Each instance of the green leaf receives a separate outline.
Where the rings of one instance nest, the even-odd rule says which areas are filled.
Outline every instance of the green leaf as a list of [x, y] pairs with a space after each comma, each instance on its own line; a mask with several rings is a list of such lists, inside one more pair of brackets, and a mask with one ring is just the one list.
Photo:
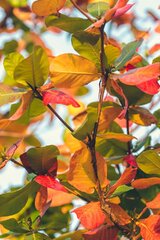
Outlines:
[[8, 0], [8, 2], [12, 5], [10, 6], [17, 7], [25, 7], [27, 4], [27, 0]]
[[118, 70], [122, 68], [128, 60], [129, 60], [133, 57], [135, 53], [137, 48], [142, 44], [142, 40], [138, 40], [140, 41], [134, 41], [127, 44], [125, 46], [122, 50], [121, 54], [115, 62], [115, 66], [116, 70]]
[[140, 154], [136, 160], [139, 168], [144, 172], [148, 174], [160, 175], [160, 157], [156, 151], [152, 150], [147, 150], [149, 151], [146, 151]]
[[44, 113], [45, 111], [46, 113], [46, 108], [41, 100], [34, 98], [31, 103], [29, 108], [28, 109], [29, 113], [29, 117], [32, 118], [40, 115]]
[[20, 53], [16, 52], [12, 53], [11, 53], [5, 57], [3, 64], [6, 71], [9, 77], [13, 78], [14, 76], [14, 72], [15, 68], [24, 58]]
[[13, 90], [9, 86], [1, 84], [0, 85], [0, 106], [13, 102], [21, 98], [23, 94], [27, 93], [25, 92]]
[[29, 149], [29, 150], [20, 156], [21, 160], [25, 163], [25, 161], [29, 162], [30, 165], [33, 170], [39, 174], [43, 174], [47, 173], [50, 168], [53, 167], [54, 163], [55, 165], [57, 160], [57, 155], [59, 155], [59, 151], [57, 147], [53, 145], [47, 145], [49, 146], [42, 147], [38, 147]]
[[89, 13], [93, 16], [97, 18], [99, 18], [104, 15], [105, 12], [110, 8], [108, 3], [104, 1], [97, 1], [99, 2], [95, 2], [88, 4], [87, 9]]
[[16, 51], [18, 46], [18, 42], [16, 40], [12, 40], [10, 41], [5, 43], [3, 49], [3, 53], [7, 55], [8, 54]]
[[3, 227], [9, 230], [10, 231], [17, 233], [24, 233], [28, 232], [28, 231], [22, 228], [20, 224], [15, 220], [17, 219], [12, 218], [4, 221], [0, 221], [0, 224], [4, 226]]
[[72, 135], [76, 138], [80, 140], [84, 140], [87, 136], [88, 135], [91, 133], [94, 127], [95, 123], [97, 120], [97, 112], [89, 112], [87, 115], [87, 116], [84, 122], [77, 130], [72, 133]]
[[[129, 86], [125, 84], [121, 83], [119, 83], [119, 85], [122, 89], [124, 93], [128, 100], [128, 104], [131, 105], [142, 105], [146, 104], [150, 102], [153, 96], [145, 93], [141, 91], [136, 87], [134, 86]], [[115, 93], [116, 97], [117, 95], [118, 97], [123, 105], [124, 105], [124, 100], [119, 94]]]
[[117, 58], [120, 54], [120, 50], [119, 48], [114, 46], [110, 44], [108, 44], [106, 45], [104, 51], [105, 49], [105, 55], [107, 59], [107, 63], [108, 65], [112, 65]]
[[111, 198], [118, 196], [120, 196], [120, 195], [133, 189], [134, 188], [126, 185], [122, 185], [118, 187], [113, 193], [110, 197]]
[[3, 216], [9, 216], [19, 212], [26, 204], [28, 200], [28, 198], [38, 190], [39, 186], [35, 181], [31, 182], [24, 187], [16, 191], [11, 192], [0, 195], [0, 217]]
[[21, 85], [27, 86], [27, 82], [28, 83], [33, 87], [38, 87], [42, 86], [47, 79], [48, 78], [49, 70], [49, 64], [47, 55], [41, 47], [37, 46], [38, 47], [35, 47], [32, 54], [27, 58], [23, 60], [19, 63], [15, 69], [14, 73], [14, 77], [17, 82], [23, 84]]
[[53, 16], [48, 16], [45, 20], [47, 27], [52, 26], [60, 28], [60, 29], [70, 33], [72, 33], [83, 30], [90, 26], [91, 24], [92, 23], [88, 20], [80, 18], [74, 17], [69, 17], [65, 15], [61, 14], [60, 13], [60, 17], [52, 15]]
[[72, 40], [71, 38], [73, 48], [82, 56], [90, 60], [94, 63], [95, 63], [99, 70], [100, 68], [100, 46], [99, 35], [97, 35], [82, 31], [75, 33], [72, 36]]

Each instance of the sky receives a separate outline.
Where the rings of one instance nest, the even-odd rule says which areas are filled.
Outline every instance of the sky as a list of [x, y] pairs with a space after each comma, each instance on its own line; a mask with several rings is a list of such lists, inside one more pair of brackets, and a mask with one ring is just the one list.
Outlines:
[[[6, 167], [0, 172], [0, 193], [9, 189], [9, 186], [17, 186], [21, 184], [22, 184], [24, 177], [25, 170], [22, 169], [18, 167], [13, 167], [12, 163], [8, 163]], [[60, 38], [59, 35], [58, 35], [44, 34], [44, 40], [47, 41], [48, 46], [52, 48], [53, 50], [54, 55], [58, 55], [64, 53], [73, 52], [73, 50], [69, 41], [67, 41], [67, 37], [66, 33], [63, 33]], [[46, 129], [46, 127], [47, 119], [46, 122], [42, 123], [40, 130], [41, 132], [40, 139], [44, 139], [43, 144], [47, 145], [52, 143], [54, 144], [58, 143], [58, 144], [62, 143], [61, 140], [61, 135], [63, 130], [61, 123], [59, 123], [57, 119], [56, 121], [52, 127], [53, 130], [49, 129], [51, 128]], [[160, 9], [159, 12], [157, 10], [160, 5], [160, 1], [158, 0], [132, 0], [134, 1], [129, 1], [129, 3], [136, 3], [134, 7], [133, 6], [134, 11], [144, 19], [146, 10], [151, 9], [154, 11], [156, 10], [156, 14], [160, 14]], [[143, 22], [143, 20], [139, 23], [144, 30], [150, 29], [150, 31], [152, 31], [151, 27], [151, 23], [145, 19]], [[96, 94], [92, 94], [89, 98], [89, 100], [87, 96], [86, 101], [88, 100], [88, 102], [96, 100], [95, 95]], [[156, 41], [160, 41], [160, 39], [158, 35], [154, 35], [151, 44]], [[65, 107], [59, 107], [58, 112], [63, 115], [65, 111]], [[125, 29], [119, 30], [119, 36], [123, 35], [125, 30], [123, 30]], [[126, 41], [130, 41], [129, 39], [125, 38], [124, 40]], [[60, 127], [53, 127], [55, 126], [59, 125], [58, 126]], [[60, 136], [60, 138], [57, 138], [57, 136]], [[30, 3], [32, 2], [34, 1], [30, 1]], [[17, 37], [18, 39], [18, 36], [14, 36]]]

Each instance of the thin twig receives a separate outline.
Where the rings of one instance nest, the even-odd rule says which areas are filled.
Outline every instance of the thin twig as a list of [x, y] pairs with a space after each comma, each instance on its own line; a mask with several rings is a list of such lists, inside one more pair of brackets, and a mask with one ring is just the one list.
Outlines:
[[93, 23], [96, 21], [90, 17], [85, 11], [78, 6], [76, 2], [73, 1], [75, 0], [70, 0], [70, 1], [78, 11], [82, 13], [87, 19]]
[[[74, 130], [62, 119], [58, 113], [54, 110], [50, 104], [47, 104], [48, 109], [65, 125], [66, 129], [67, 128], [72, 132], [74, 132]], [[38, 88], [33, 88], [33, 86], [31, 86], [28, 82], [27, 84], [29, 85], [33, 92], [36, 98], [37, 98], [42, 101], [43, 101], [42, 95], [40, 93], [37, 89]]]
[[[129, 136], [130, 132], [129, 121], [129, 112], [127, 108], [126, 117], [126, 125], [127, 133]], [[132, 144], [130, 140], [127, 144], [128, 148], [128, 154], [130, 155], [132, 153], [131, 148], [132, 148]]]
[[27, 168], [25, 166], [18, 162], [14, 159], [9, 159], [10, 161], [19, 166], [23, 168], [27, 171]]

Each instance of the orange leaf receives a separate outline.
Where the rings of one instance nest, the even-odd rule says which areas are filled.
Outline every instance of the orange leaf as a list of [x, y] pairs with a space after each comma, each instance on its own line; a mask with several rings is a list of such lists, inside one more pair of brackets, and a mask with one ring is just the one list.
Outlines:
[[112, 78], [115, 80], [119, 79], [122, 83], [129, 85], [137, 85], [155, 78], [156, 79], [158, 80], [158, 78], [160, 75], [160, 63], [157, 62], [157, 63], [143, 67], [134, 69], [127, 72], [128, 73], [120, 74], [112, 74]]
[[102, 240], [106, 239], [111, 240], [115, 240], [119, 239], [117, 237], [118, 229], [115, 227], [108, 227], [107, 225], [104, 225], [100, 226], [100, 227], [93, 230], [91, 230], [87, 232], [84, 234], [83, 235], [85, 240]]
[[132, 187], [139, 189], [145, 189], [157, 184], [160, 184], [160, 178], [156, 177], [152, 177], [150, 178], [145, 178], [137, 179], [131, 183]]
[[109, 191], [107, 195], [110, 196], [116, 189], [118, 187], [122, 185], [128, 184], [132, 182], [131, 181], [135, 178], [137, 172], [137, 168], [134, 168], [130, 166], [131, 167], [126, 168], [122, 175], [121, 176], [114, 185], [111, 186]]
[[142, 236], [143, 239], [146, 240], [159, 240], [160, 238], [160, 216], [158, 215], [150, 215], [149, 217], [138, 222], [137, 223], [137, 224], [140, 228], [140, 232]]
[[81, 207], [74, 210], [73, 211], [77, 216], [83, 226], [88, 229], [93, 229], [98, 227], [105, 222], [106, 217], [102, 210], [101, 211], [100, 202], [91, 202], [87, 204], [86, 205]]
[[160, 208], [160, 193], [158, 193], [156, 197], [151, 201], [146, 203], [146, 205], [147, 207], [152, 209], [156, 209]]
[[44, 91], [42, 92], [43, 98], [43, 102], [46, 106], [47, 105], [50, 103], [55, 104], [72, 105], [74, 107], [80, 107], [79, 103], [70, 96], [65, 93], [62, 92], [58, 90], [46, 90], [48, 91]]
[[98, 173], [98, 178], [100, 182], [102, 188], [107, 186], [109, 184], [109, 180], [107, 178], [107, 165], [105, 160], [97, 151], [96, 154], [97, 165]]
[[48, 189], [48, 194], [51, 199], [51, 205], [49, 206], [53, 207], [60, 206], [71, 203], [72, 199], [73, 201], [74, 195], [72, 194], [70, 194], [66, 192], [58, 191], [54, 189], [49, 189], [48, 187], [47, 191]]
[[92, 162], [91, 154], [89, 150], [88, 150], [86, 146], [83, 147], [83, 148], [75, 152], [70, 161], [70, 166], [69, 171], [67, 175], [68, 182], [81, 191], [89, 193], [93, 193], [96, 183], [96, 179], [94, 173]]
[[66, 0], [39, 0], [35, 1], [32, 5], [32, 11], [39, 16], [47, 16], [51, 14], [56, 13], [62, 8], [63, 8], [64, 4], [65, 4]]
[[48, 197], [47, 188], [43, 186], [42, 185], [36, 195], [35, 201], [35, 205], [36, 209], [39, 211], [41, 217], [42, 217], [50, 206], [51, 202], [51, 201], [52, 200], [48, 201]]
[[120, 206], [118, 204], [110, 203], [112, 202], [107, 202], [108, 206], [109, 204], [111, 215], [112, 213], [114, 217], [116, 222], [119, 224], [117, 225], [123, 225], [121, 226], [129, 224], [131, 221], [131, 219], [127, 212]]
[[155, 52], [160, 50], [160, 44], [156, 44], [150, 48], [148, 52], [148, 54], [152, 54], [155, 53]]
[[[97, 183], [93, 167], [91, 154], [89, 150], [85, 145], [83, 148], [75, 152], [70, 161], [70, 168], [67, 176], [69, 183], [81, 191], [89, 193], [93, 193], [97, 185]], [[104, 187], [108, 185], [107, 174], [107, 166], [103, 157], [98, 153], [96, 153], [97, 161], [98, 176], [100, 181], [101, 186]]]

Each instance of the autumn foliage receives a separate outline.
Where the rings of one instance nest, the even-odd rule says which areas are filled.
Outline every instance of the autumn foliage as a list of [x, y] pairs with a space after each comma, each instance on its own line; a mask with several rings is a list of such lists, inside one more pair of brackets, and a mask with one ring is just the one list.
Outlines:
[[[10, 165], [25, 170], [23, 186], [15, 187], [0, 195], [0, 226], [1, 238], [5, 239], [48, 240], [54, 239], [61, 240], [115, 240], [119, 239], [148, 240], [160, 240], [160, 142], [156, 137], [159, 133], [160, 121], [159, 98], [160, 60], [159, 54], [160, 45], [157, 41], [152, 46], [148, 44], [153, 37], [160, 34], [159, 26], [160, 22], [158, 15], [151, 11], [146, 12], [146, 16], [152, 23], [152, 30], [141, 30], [135, 22], [140, 18], [134, 10], [137, 1], [121, 0], [37, 0], [31, 4], [27, 0], [19, 1], [5, 0], [0, 2], [0, 7], [4, 15], [0, 23], [1, 35], [10, 36], [12, 40], [5, 40], [1, 47], [0, 52], [1, 63], [4, 68], [0, 85], [0, 135], [0, 171], [2, 172]], [[49, 37], [60, 36], [65, 33], [72, 48], [64, 53], [55, 55], [51, 48]], [[41, 132], [41, 123], [53, 132], [51, 140]], [[122, 39], [113, 34], [121, 28], [126, 29], [126, 38]], [[132, 36], [132, 41], [125, 41], [128, 35]], [[61, 138], [62, 144], [56, 144], [57, 138]], [[62, 114], [59, 106], [63, 106], [64, 113]], [[59, 44], [60, 48], [64, 43], [60, 40]], [[94, 95], [94, 102], [90, 99]], [[8, 174], [11, 175], [9, 167]]]

